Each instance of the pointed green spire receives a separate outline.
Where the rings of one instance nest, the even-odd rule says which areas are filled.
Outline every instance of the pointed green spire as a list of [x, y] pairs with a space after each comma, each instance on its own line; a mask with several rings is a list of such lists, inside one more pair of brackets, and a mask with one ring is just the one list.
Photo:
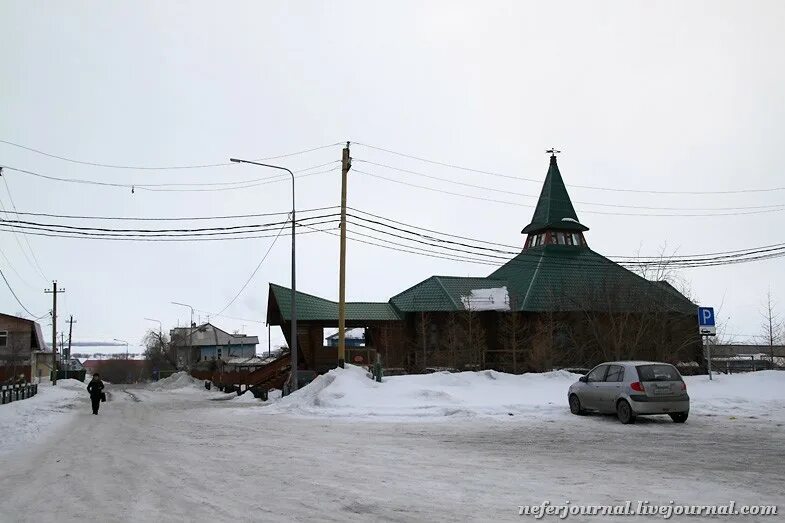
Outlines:
[[558, 168], [556, 156], [552, 154], [550, 158], [550, 164], [537, 205], [533, 215], [531, 223], [521, 231], [525, 234], [534, 233], [549, 229], [572, 231], [588, 231], [588, 227], [581, 224], [574, 209]]

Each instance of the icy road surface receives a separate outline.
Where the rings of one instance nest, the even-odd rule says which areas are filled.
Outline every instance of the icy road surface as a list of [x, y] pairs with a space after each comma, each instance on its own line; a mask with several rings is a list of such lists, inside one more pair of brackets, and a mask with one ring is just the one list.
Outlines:
[[92, 416], [86, 394], [73, 400], [70, 388], [56, 396], [45, 388], [35, 401], [49, 423], [35, 421], [35, 403], [4, 412], [0, 406], [0, 436], [6, 437], [14, 427], [2, 421], [13, 419], [21, 429], [30, 423], [42, 430], [27, 442], [0, 448], [0, 521], [135, 521], [520, 521], [517, 505], [543, 502], [605, 504], [641, 499], [655, 502], [776, 504], [785, 509], [785, 433], [782, 421], [717, 412], [711, 409], [694, 413], [685, 425], [674, 424], [667, 418], [640, 419], [636, 425], [622, 426], [611, 416], [570, 416], [565, 401], [536, 416], [459, 417], [436, 423], [422, 420], [381, 422], [370, 419], [289, 415], [248, 400], [185, 386], [177, 390], [109, 386], [110, 401], [102, 405], [100, 416]]

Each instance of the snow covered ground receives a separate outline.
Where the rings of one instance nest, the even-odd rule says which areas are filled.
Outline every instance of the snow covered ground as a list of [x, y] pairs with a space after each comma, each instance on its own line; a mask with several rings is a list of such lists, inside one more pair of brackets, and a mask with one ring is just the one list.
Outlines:
[[[645, 418], [625, 427], [610, 416], [571, 416], [564, 393], [576, 376], [564, 373], [512, 376], [491, 372], [391, 377], [381, 384], [373, 383], [357, 368], [329, 373], [290, 397], [266, 401], [205, 390], [202, 383], [179, 374], [148, 387], [108, 386], [110, 397], [98, 416], [91, 416], [84, 384], [61, 383], [17, 404], [0, 409], [0, 521], [518, 521], [517, 506], [545, 501], [600, 504], [642, 499], [655, 503], [745, 503], [785, 505], [785, 374], [772, 371], [741, 375], [687, 378], [693, 409], [686, 425], [673, 424], [667, 417]], [[28, 429], [38, 436], [30, 440], [17, 435]]]
[[0, 405], [0, 455], [10, 452], [34, 443], [41, 437], [53, 433], [63, 424], [68, 422], [71, 418], [75, 407], [86, 394], [86, 384], [74, 379], [59, 380], [57, 387], [47, 382], [40, 384], [36, 395], [31, 398], [14, 402], [4, 405]]

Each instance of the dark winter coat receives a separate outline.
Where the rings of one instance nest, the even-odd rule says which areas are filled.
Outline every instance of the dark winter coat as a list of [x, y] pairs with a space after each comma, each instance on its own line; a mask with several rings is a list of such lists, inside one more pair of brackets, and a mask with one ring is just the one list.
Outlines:
[[96, 398], [100, 399], [104, 386], [103, 382], [99, 379], [100, 380], [91, 380], [88, 385], [87, 389], [91, 397], [92, 398]]

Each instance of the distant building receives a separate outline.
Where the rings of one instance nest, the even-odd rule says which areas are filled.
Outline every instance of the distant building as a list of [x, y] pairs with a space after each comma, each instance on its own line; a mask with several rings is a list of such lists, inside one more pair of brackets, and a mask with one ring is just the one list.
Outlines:
[[242, 334], [231, 334], [209, 323], [197, 326], [171, 329], [170, 334], [171, 342], [176, 351], [178, 368], [187, 368], [204, 361], [227, 361], [234, 358], [242, 358], [247, 359], [255, 356], [259, 337]]
[[36, 321], [6, 314], [0, 313], [0, 382], [23, 373], [28, 381], [32, 379], [31, 366], [31, 357], [34, 351], [40, 351], [46, 348], [40, 325]]
[[[355, 328], [353, 329], [347, 329], [345, 333], [345, 345], [348, 347], [361, 347], [365, 346], [365, 329], [361, 328]], [[325, 340], [328, 347], [337, 347], [339, 343], [339, 333], [328, 336]]]
[[[589, 248], [586, 234], [589, 228], [579, 221], [557, 165], [557, 158], [553, 155], [531, 220], [520, 232], [526, 236], [519, 251], [494, 255], [504, 264], [486, 277], [430, 276], [384, 302], [346, 302], [345, 327], [365, 329], [365, 346], [361, 349], [347, 344], [346, 360], [352, 363], [371, 364], [379, 355], [385, 366], [420, 371], [434, 367], [465, 369], [497, 369], [516, 373], [570, 367], [587, 367], [603, 361], [625, 359], [663, 360], [668, 362], [695, 361], [703, 365], [701, 342], [697, 327], [697, 306], [667, 282], [648, 280]], [[337, 365], [337, 351], [329, 339], [325, 346], [322, 329], [338, 327], [338, 303], [302, 292], [296, 292], [298, 367], [323, 372]], [[291, 347], [292, 290], [270, 283], [266, 323], [281, 326], [286, 341]], [[379, 260], [379, 276], [395, 267], [386, 267], [384, 259]]]

